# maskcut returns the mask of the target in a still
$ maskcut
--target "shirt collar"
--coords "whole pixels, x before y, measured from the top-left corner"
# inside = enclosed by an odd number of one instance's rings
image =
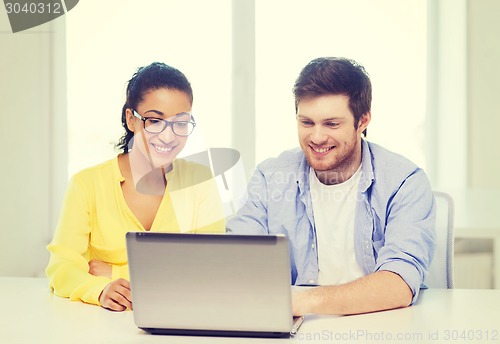
[[[371,152],[368,143],[365,139],[361,139],[362,151],[362,173],[361,178],[359,184],[359,191],[365,193],[372,184],[375,178],[374,177]]]
[[[298,174],[296,177],[296,181],[299,188],[300,194],[309,189],[310,185],[309,184],[309,176],[310,166],[307,161],[305,154],[302,153],[300,162],[299,163]]]

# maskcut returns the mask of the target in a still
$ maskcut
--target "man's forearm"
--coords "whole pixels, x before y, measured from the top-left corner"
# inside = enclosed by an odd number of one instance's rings
[[[389,271],[379,271],[346,284],[337,286],[324,286],[313,288],[303,291],[294,292],[293,299],[293,307],[294,315],[301,315],[309,313],[318,314],[336,314],[341,315],[365,313],[410,306],[412,298],[412,293],[409,287],[399,275]]]

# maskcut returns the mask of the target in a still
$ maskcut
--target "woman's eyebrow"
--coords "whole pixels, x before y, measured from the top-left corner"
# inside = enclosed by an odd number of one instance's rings
[[[172,117],[178,117],[187,116],[191,117],[191,114],[188,112],[183,112],[179,113]]]
[[[160,116],[164,117],[165,115],[164,113],[158,110],[156,110],[152,109],[147,111],[143,114],[152,113],[154,113]],[[170,118],[175,117],[180,118],[178,117],[186,116],[190,116],[191,118],[191,114],[188,112],[182,112],[172,116],[170,116]]]
[[[164,116],[164,113],[158,110],[152,109],[150,110],[148,110],[144,113],[146,114],[152,112],[158,114],[156,115]]]

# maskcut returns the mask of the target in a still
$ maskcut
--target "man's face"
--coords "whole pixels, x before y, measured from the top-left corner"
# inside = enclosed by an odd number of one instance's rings
[[[303,99],[298,103],[297,114],[298,136],[301,147],[311,167],[318,173],[325,172],[329,173],[327,184],[336,184],[348,179],[361,163],[361,134],[370,121],[370,113],[365,114],[360,120],[355,129],[354,117],[349,107],[349,97],[344,95],[325,95],[317,97]]]

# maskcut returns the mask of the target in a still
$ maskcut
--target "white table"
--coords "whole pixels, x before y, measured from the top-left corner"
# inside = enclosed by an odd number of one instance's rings
[[[284,342],[301,343],[327,343],[332,342],[355,343],[480,343],[500,343],[500,290],[427,290],[423,291],[416,305],[407,308],[369,314],[349,316],[307,316],[297,336],[292,339],[266,339],[211,337],[165,336],[149,335],[138,329],[133,322],[133,312],[129,311],[118,313],[112,312],[96,306],[71,301],[55,296],[50,292],[46,279],[26,278],[0,277],[0,302],[1,308],[0,343],[176,343],[280,343]]]
[[[456,238],[476,238],[491,239],[493,242],[493,278],[494,288],[500,289],[500,201],[500,189],[465,189],[463,190],[452,190],[446,191],[454,198],[455,210],[455,225],[454,232]]]

